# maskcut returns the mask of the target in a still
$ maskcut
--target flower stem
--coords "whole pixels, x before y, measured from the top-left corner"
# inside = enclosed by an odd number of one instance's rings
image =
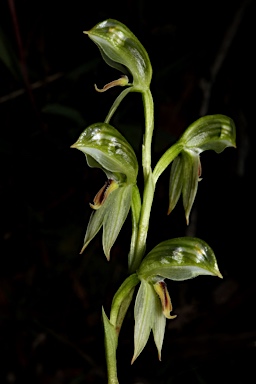
[[[149,224],[150,214],[154,195],[155,187],[154,178],[153,180],[151,165],[151,150],[152,138],[154,126],[154,107],[152,95],[149,89],[147,89],[142,91],[142,95],[144,108],[145,122],[145,131],[143,144],[142,149],[142,161],[144,180],[144,188],[142,204],[140,217],[138,225],[137,237],[135,242],[134,253],[133,255],[130,255],[130,272],[133,273],[137,270],[145,253],[146,247],[146,242]]]
[[[131,206],[132,226],[132,233],[130,247],[130,251],[128,255],[128,263],[129,271],[131,265],[133,261],[137,239],[138,231],[138,225],[140,217],[141,209],[141,198],[139,190],[137,185],[133,185],[132,198]]]
[[[147,236],[151,209],[154,195],[155,187],[151,166],[151,147],[154,124],[154,110],[153,99],[150,90],[146,89],[141,91],[143,100],[145,120],[145,131],[142,149],[142,162],[144,181],[143,199],[141,204],[139,191],[136,185],[133,189],[132,206],[133,233],[129,258],[129,271],[131,275],[127,280],[137,284],[136,275],[132,275],[138,268],[145,253]],[[108,375],[108,384],[118,384],[116,361],[116,351],[119,333],[123,318],[131,300],[134,287],[133,287],[126,299],[123,291],[119,296],[118,291],[115,298],[122,296],[122,311],[117,312],[116,305],[117,299],[113,301],[114,304],[111,312],[110,322],[103,311],[103,318],[105,334],[105,346]],[[107,124],[120,103],[130,90],[137,91],[131,88],[123,91],[114,103],[105,121]]]
[[[148,89],[144,91],[143,90],[142,95],[144,108],[145,124],[145,130],[144,141],[142,149],[142,162],[144,177],[144,183],[146,184],[147,179],[149,175],[151,172],[151,147],[154,125],[154,105],[152,96],[151,91]]]
[[[105,123],[109,123],[109,122],[116,110],[120,104],[121,102],[127,94],[133,90],[133,87],[129,87],[125,89],[119,94],[119,95],[114,102],[105,120]]]
[[[117,371],[117,367],[116,352],[118,341],[118,335],[115,328],[110,322],[108,318],[105,313],[104,309],[102,307],[102,315],[104,328],[105,338],[105,351],[107,367],[108,379],[108,384],[118,384]]]

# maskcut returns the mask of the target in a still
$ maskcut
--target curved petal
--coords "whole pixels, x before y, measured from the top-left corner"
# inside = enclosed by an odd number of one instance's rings
[[[207,243],[200,239],[191,237],[183,237],[179,238],[176,238],[162,242],[155,247],[146,255],[141,264],[138,271],[138,277],[154,282],[167,278],[173,280],[185,280],[193,278],[200,275],[209,275],[222,277],[221,273],[220,273],[214,253]]]
[[[209,149],[213,150],[218,153],[222,152],[225,148],[230,146],[235,148],[236,144],[236,130],[235,125],[233,120],[227,116],[218,114],[214,115],[210,115],[202,117],[197,120],[189,126],[181,137],[180,141],[184,143],[187,148],[192,148],[198,151],[199,153]]]
[[[135,183],[138,171],[138,165],[136,156],[132,147],[122,135],[113,127],[109,124],[105,123],[97,123],[86,128],[79,138],[76,143],[71,146],[72,148],[76,148],[81,151],[86,155],[88,164],[89,166],[102,168],[108,175],[113,174],[117,181],[126,181],[129,183]],[[125,175],[127,180],[122,180],[122,176],[119,175]]]

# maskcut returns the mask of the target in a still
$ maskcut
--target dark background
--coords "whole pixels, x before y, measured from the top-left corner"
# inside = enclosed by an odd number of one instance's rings
[[[83,153],[70,148],[85,127],[92,123],[103,120],[120,89],[116,88],[102,94],[95,92],[94,83],[100,87],[120,75],[104,63],[96,46],[81,32],[108,18],[118,19],[130,28],[147,49],[153,66],[152,91],[155,103],[155,131],[153,145],[153,166],[164,151],[177,139],[187,126],[202,115],[220,113],[232,117],[237,127],[237,149],[229,148],[219,155],[214,152],[204,152],[201,157],[203,172],[189,228],[186,224],[181,201],[171,215],[167,218],[169,170],[164,172],[157,185],[147,249],[171,237],[191,235],[204,239],[214,249],[223,278],[201,277],[183,282],[167,282],[177,319],[168,321],[161,362],[157,361],[157,353],[152,338],[134,364],[130,366],[133,349],[133,312],[131,307],[121,331],[117,356],[120,383],[252,383],[256,381],[255,270],[255,234],[254,217],[255,203],[253,145],[255,126],[255,1],[159,1],[134,0],[112,1],[2,0],[0,4],[0,121],[1,191],[0,258],[0,383],[57,384],[106,383],[101,308],[103,304],[108,315],[113,295],[126,276],[131,221],[126,222],[107,262],[101,248],[101,234],[96,237],[83,255],[79,255],[91,210],[89,204],[106,179],[102,171],[88,168]],[[140,95],[130,94],[121,105],[111,122],[134,146],[139,159],[143,128],[143,115]]]

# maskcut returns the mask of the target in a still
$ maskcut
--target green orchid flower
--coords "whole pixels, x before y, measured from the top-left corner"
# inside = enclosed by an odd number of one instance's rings
[[[90,242],[103,226],[103,233],[102,240],[104,253],[109,261],[110,255],[110,251],[125,221],[131,206],[133,185],[135,185],[138,172],[138,165],[135,153],[130,145],[124,137],[113,127],[106,123],[98,123],[90,126],[82,133],[76,143],[70,147],[78,149],[84,153],[89,166],[99,168],[103,170],[107,176],[107,180],[105,184],[96,195],[93,202],[90,206],[94,210],[91,215],[87,228],[81,253],[82,253]]]
[[[149,90],[152,77],[152,69],[149,57],[146,50],[137,38],[125,25],[114,19],[108,19],[99,23],[89,30],[84,32],[98,47],[105,62],[110,66],[122,72],[124,75],[108,83],[100,89],[95,84],[95,89],[99,92],[104,92],[113,87],[117,86],[126,87],[118,96],[111,107],[106,117],[105,122],[109,123],[110,120],[123,99],[131,92],[144,92]],[[129,82],[128,76],[132,75],[132,82]]]
[[[198,187],[198,183],[201,179],[202,169],[200,159],[200,154],[206,150],[213,150],[218,154],[228,147],[235,147],[236,133],[235,126],[233,120],[224,115],[209,115],[199,119],[189,126],[182,136],[179,141],[183,148],[178,157],[176,157],[172,164],[169,185],[169,202],[168,215],[174,209],[181,194],[182,194],[186,220],[189,225],[189,217],[196,195]]]
[[[152,77],[152,69],[149,57],[144,47],[136,37],[125,25],[118,21],[113,19],[109,19],[99,23],[90,30],[83,32],[98,46],[103,58],[107,64],[119,70],[125,74],[131,74],[133,78],[133,85],[137,90],[141,89],[148,88]],[[124,80],[120,85],[126,85],[129,83]]]
[[[218,267],[214,253],[207,243],[200,239],[189,237],[183,237],[165,241],[159,244],[148,253],[143,260],[137,272],[137,276],[141,281],[135,303],[134,316],[135,320],[134,343],[134,352],[132,364],[144,348],[149,338],[151,330],[152,330],[160,361],[161,359],[161,352],[164,336],[166,323],[166,319],[174,319],[177,315],[171,315],[172,309],[171,299],[164,279],[169,279],[179,281],[190,279],[200,275],[208,275],[222,277]]]
[[[221,115],[216,114],[202,117],[197,120],[188,127],[178,141],[165,152],[156,165],[153,174],[155,184],[162,173],[172,162],[169,185],[169,203],[168,214],[174,209],[181,195],[182,195],[187,225],[189,223],[189,216],[194,202],[198,187],[198,183],[201,179],[202,169],[200,159],[200,154],[204,151],[209,150],[213,150],[218,154],[228,147],[236,147],[236,128],[233,120],[225,115]]]

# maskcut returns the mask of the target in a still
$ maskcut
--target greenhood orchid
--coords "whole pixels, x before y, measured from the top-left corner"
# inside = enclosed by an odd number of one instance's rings
[[[134,313],[135,321],[134,344],[134,354],[132,362],[137,358],[144,348],[152,330],[159,357],[161,360],[161,350],[164,338],[166,319],[174,319],[177,315],[171,315],[172,305],[169,293],[164,279],[180,281],[190,279],[200,275],[208,275],[222,277],[219,271],[216,259],[213,251],[206,242],[200,239],[189,237],[183,237],[165,241],[159,244],[148,253],[143,260],[137,272],[138,277],[141,281],[140,287],[136,299]]]
[[[105,184],[96,195],[92,204],[89,205],[95,210],[91,215],[87,228],[81,253],[82,253],[89,243],[103,226],[103,249],[108,261],[110,257],[110,251],[121,229],[130,209],[132,196],[132,188],[136,183],[138,168],[136,156],[132,148],[125,138],[113,127],[109,124],[105,123],[97,123],[86,128],[72,148],[77,148],[85,154],[87,162],[90,167],[94,167],[102,169],[107,176],[107,180]]]
[[[147,53],[144,47],[132,32],[123,24],[113,19],[109,19],[99,23],[90,30],[83,32],[98,46],[103,58],[107,64],[117,69],[126,74],[128,73],[132,75],[133,79],[133,86],[138,89],[144,89],[148,87],[151,81],[152,75],[152,67]]]
[[[198,187],[198,183],[201,179],[202,169],[200,159],[200,153],[206,150],[213,150],[218,153],[222,152],[226,147],[235,147],[236,132],[233,120],[224,115],[209,115],[199,119],[189,126],[182,136],[179,141],[183,148],[179,155],[175,159],[172,164],[169,185],[169,203],[168,214],[174,209],[181,194],[182,194],[186,220],[187,224],[189,224],[189,217],[196,195]]]
[[[153,172],[153,176],[155,184],[163,171],[172,163],[169,184],[169,202],[168,215],[174,209],[182,193],[186,221],[189,225],[189,217],[196,195],[198,187],[198,183],[201,179],[202,170],[200,158],[200,154],[204,151],[209,150],[213,150],[218,154],[228,147],[236,147],[236,132],[235,125],[232,119],[224,115],[209,115],[200,118],[190,125],[185,131],[178,141],[165,152],[157,163]]]

